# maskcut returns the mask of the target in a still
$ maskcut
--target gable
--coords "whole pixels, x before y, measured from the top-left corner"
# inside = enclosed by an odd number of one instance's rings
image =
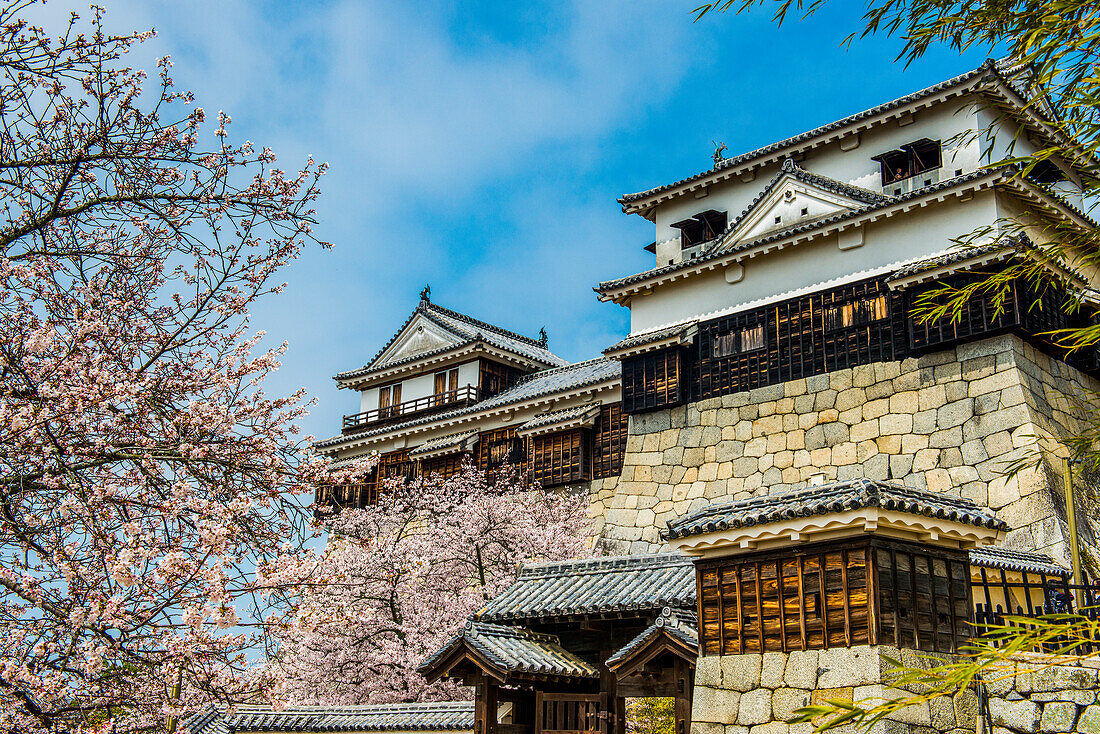
[[[796,175],[792,168],[788,167],[762,191],[760,195],[731,226],[728,233],[715,246],[714,251],[727,250],[742,242],[749,242],[771,232],[789,228],[805,222],[835,215],[867,205],[869,197],[854,187],[821,176],[805,175]]]
[[[392,342],[372,363],[372,368],[378,368],[419,355],[461,345],[469,339],[443,328],[432,320],[427,318],[422,313],[417,313]]]

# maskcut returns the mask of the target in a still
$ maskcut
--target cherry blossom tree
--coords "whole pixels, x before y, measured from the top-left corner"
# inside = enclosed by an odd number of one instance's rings
[[[282,679],[281,701],[339,704],[427,701],[465,697],[465,689],[449,683],[426,684],[415,667],[439,647],[486,601],[514,580],[519,563],[577,558],[588,552],[586,497],[530,486],[507,465],[490,485],[481,471],[467,463],[462,472],[444,480],[438,474],[389,487],[377,504],[362,510],[344,510],[331,521],[333,530],[321,569],[328,583],[311,587],[286,623],[283,641],[273,662],[273,675]]]
[[[126,66],[126,53],[150,34],[112,36],[104,32],[99,9],[54,37],[20,19],[29,2],[0,3],[0,346],[0,731],[148,731],[209,700],[240,700],[271,681],[249,668],[249,655],[262,641],[264,610],[292,591],[309,558],[296,552],[312,531],[299,497],[325,470],[305,453],[294,423],[304,412],[302,394],[270,399],[260,390],[265,377],[278,367],[283,347],[261,352],[246,319],[250,303],[283,287],[273,276],[315,238],[310,230],[322,167],[310,161],[294,174],[280,169],[271,150],[229,143],[229,116],[219,113],[213,126],[189,94],[175,90],[166,58],[146,90],[147,74]]]

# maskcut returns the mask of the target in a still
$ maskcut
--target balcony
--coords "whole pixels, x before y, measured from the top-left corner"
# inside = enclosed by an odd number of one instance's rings
[[[404,419],[431,412],[468,406],[478,400],[478,388],[472,384],[447,392],[426,396],[412,400],[355,414],[344,416],[342,428],[345,435],[372,426]]]

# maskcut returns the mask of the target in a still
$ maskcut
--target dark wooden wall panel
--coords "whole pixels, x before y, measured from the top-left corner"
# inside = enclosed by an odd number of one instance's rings
[[[856,646],[884,642],[907,648],[952,653],[967,640],[970,605],[969,569],[967,555],[908,543],[872,539],[813,544],[782,551],[750,554],[697,563],[701,644],[703,655],[772,652]]]
[[[621,405],[618,403],[602,406],[594,428],[593,451],[592,463],[593,467],[593,478],[597,479],[617,476],[621,473],[628,429],[628,418]]]
[[[530,449],[528,462],[530,478],[545,487],[556,486],[572,482],[585,481],[591,477],[589,465],[590,447],[590,439],[586,430],[579,428],[574,430],[542,436],[532,437],[529,442]]]
[[[688,398],[690,368],[685,350],[674,348],[623,359],[622,407],[625,412],[631,413],[675,406],[684,403]]]

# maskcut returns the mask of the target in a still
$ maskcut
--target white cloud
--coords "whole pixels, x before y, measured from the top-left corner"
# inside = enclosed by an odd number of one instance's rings
[[[425,16],[419,3],[385,9],[348,1],[313,22],[324,25],[326,84],[320,95],[327,135],[337,138],[366,177],[376,179],[383,191],[413,187],[433,194],[457,187],[470,192],[482,181],[502,176],[536,160],[540,151],[557,142],[606,133],[629,124],[631,117],[678,78],[684,65],[676,59],[677,33],[653,21],[657,14],[639,9],[639,3],[574,3],[562,26],[543,36],[539,47],[505,45],[488,41],[474,48],[460,46],[447,32],[442,17]]]

